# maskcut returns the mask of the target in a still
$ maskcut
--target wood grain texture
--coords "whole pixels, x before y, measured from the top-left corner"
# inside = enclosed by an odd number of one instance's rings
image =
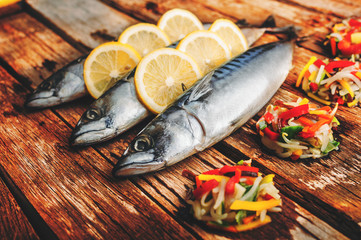
[[[1,50],[0,57],[14,69],[22,73],[27,79],[29,84],[33,88],[39,84],[53,72],[61,68],[71,60],[81,56],[81,53],[71,46],[50,30],[30,16],[24,13],[19,13],[0,20],[0,40]]]
[[[312,0],[291,0],[288,2],[292,2],[301,6],[304,6],[308,8],[314,9],[318,11],[323,13],[337,15],[337,16],[345,18],[355,16],[360,16],[361,14],[361,3],[358,1],[346,0],[348,1],[328,0],[320,0],[316,1]]]
[[[1,178],[0,180],[0,237],[3,239],[39,239],[38,235],[37,235],[23,212],[13,196]],[[4,71],[4,70],[0,68],[0,71]]]
[[[135,135],[145,125],[146,121],[111,141],[94,147],[70,148],[67,141],[72,129],[92,99],[88,98],[43,111],[27,112],[22,106],[27,91],[23,85],[33,87],[56,70],[83,53],[75,47],[77,41],[90,48],[93,40],[103,42],[115,35],[103,30],[110,26],[106,18],[95,19],[100,22],[97,26],[92,19],[100,14],[109,16],[118,15],[114,19],[137,22],[132,17],[155,23],[164,11],[176,7],[190,9],[206,23],[222,17],[234,20],[246,17],[252,23],[260,23],[271,13],[275,14],[278,25],[294,23],[303,27],[303,33],[311,36],[310,41],[300,44],[295,50],[294,67],[282,88],[273,99],[293,100],[298,96],[304,96],[294,85],[297,76],[309,57],[323,52],[318,41],[327,33],[330,23],[339,20],[339,14],[330,15],[306,4],[283,1],[204,1],[192,0],[172,1],[168,0],[142,1],[104,0],[124,13],[119,12],[102,3],[88,2],[81,6],[76,4],[83,1],[66,1],[62,8],[52,9],[57,3],[46,4],[42,1],[28,0],[33,10],[0,19],[0,57],[7,70],[15,74],[16,80],[4,71],[0,72],[4,87],[0,89],[0,100],[5,103],[0,108],[0,141],[0,163],[19,187],[21,195],[26,198],[59,238],[174,239],[236,239],[241,235],[223,233],[209,229],[193,219],[189,213],[184,199],[186,188],[192,184],[181,176],[181,171],[186,168],[198,173],[249,157],[255,158],[254,165],[263,172],[276,174],[276,185],[281,191],[284,202],[283,212],[272,215],[273,222],[262,228],[242,234],[241,238],[284,239],[342,239],[346,236],[357,239],[360,232],[360,203],[359,172],[360,168],[359,143],[359,108],[340,108],[338,115],[342,123],[339,134],[341,150],[323,159],[315,161],[292,162],[281,160],[262,149],[254,125],[262,111],[239,130],[224,141],[209,149],[162,171],[124,180],[115,180],[109,175],[113,165]],[[101,38],[89,40],[89,32],[105,33]],[[266,35],[259,43],[276,40],[274,36]],[[315,0],[314,5],[320,4],[323,0]],[[76,21],[81,15],[83,19],[80,24]],[[9,47],[3,47],[5,42]]]
[[[201,21],[205,23],[214,21],[219,18],[224,17],[224,15],[210,8],[205,7],[202,3],[190,0],[155,0],[151,1],[139,0],[134,0],[130,1],[124,0],[104,0],[104,1],[125,12],[131,15],[133,15],[148,22],[156,23],[159,19],[163,13],[174,8],[179,8],[186,9],[194,13]],[[231,20],[237,20],[233,18],[229,17]]]
[[[4,124],[0,125],[0,134],[2,139],[6,139],[0,147],[0,163],[35,209],[59,238],[82,238],[128,239],[130,236],[141,239],[155,238],[160,239],[181,239],[178,231],[182,232],[182,236],[192,239],[191,235],[185,230],[172,218],[128,180],[114,181],[109,174],[112,166],[107,160],[91,149],[75,152],[69,147],[64,133],[68,131],[68,127],[49,110],[38,113],[27,113],[22,106],[22,99],[27,91],[10,76],[1,71],[1,80],[0,99],[3,103],[0,109],[0,121]],[[148,231],[151,225],[154,231]]]
[[[68,36],[90,48],[94,48],[100,44],[118,38],[121,32],[128,26],[136,23],[136,20],[115,10],[108,6],[96,0],[70,0],[58,1],[36,0],[27,0],[27,2],[32,8],[38,12],[48,21],[61,30]]]

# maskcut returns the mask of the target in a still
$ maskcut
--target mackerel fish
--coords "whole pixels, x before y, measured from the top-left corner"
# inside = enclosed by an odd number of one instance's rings
[[[88,95],[84,81],[83,76],[83,67],[85,59],[89,55],[85,55],[75,60],[53,74],[45,80],[36,88],[32,94],[30,94],[25,102],[25,106],[29,108],[36,108],[36,109],[49,107],[56,106],[63,103],[69,102],[84,96]]]
[[[36,88],[32,94],[30,94],[25,102],[25,107],[39,109],[55,106],[72,101],[81,97],[88,95],[83,77],[83,65],[88,54],[75,60],[63,68],[59,70],[45,80]],[[259,38],[265,31],[274,31],[275,27],[274,17],[270,16],[266,20],[261,26],[249,28],[245,27],[250,24],[245,24],[241,26],[248,41],[249,45]],[[208,29],[211,24],[204,24],[204,29]]]
[[[114,177],[123,177],[142,174],[163,169],[209,147],[225,138],[245,123],[252,117],[268,102],[285,80],[292,66],[293,42],[289,41],[279,41],[250,49],[224,65],[215,71],[208,74],[189,89],[169,107],[149,123],[135,138],[119,159],[112,172]]]
[[[134,85],[134,75],[135,69],[128,77],[126,77],[119,81],[99,98],[91,104],[91,105],[82,116],[74,129],[70,138],[70,144],[77,146],[83,146],[103,142],[111,139],[129,129],[142,121],[147,117],[152,115],[138,99],[136,93]],[[264,34],[267,28],[254,28],[250,29],[242,29],[249,45],[251,45]],[[170,46],[175,48],[176,44]]]

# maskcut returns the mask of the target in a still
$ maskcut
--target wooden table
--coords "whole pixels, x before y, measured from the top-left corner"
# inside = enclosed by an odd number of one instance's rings
[[[351,15],[361,15],[361,2],[354,0],[237,0],[106,0],[102,1],[90,0],[29,0],[0,10],[0,120],[0,239],[198,239],[361,239],[361,190],[360,186],[361,152],[361,111],[359,107],[353,108],[340,107],[337,115],[341,125],[337,134],[341,143],[340,150],[332,153],[327,157],[313,161],[287,161],[268,154],[260,146],[260,142],[255,130],[255,123],[262,112],[229,137],[211,148],[160,172],[121,180],[114,179],[110,172],[116,161],[115,156],[121,155],[134,136],[146,123],[140,125],[111,141],[91,147],[73,148],[69,146],[68,139],[75,124],[87,107],[94,100],[89,97],[57,107],[38,111],[28,111],[23,105],[26,95],[51,74],[72,60],[84,54],[101,43],[115,39],[128,26],[141,21],[156,23],[163,12],[176,7],[188,9],[193,12],[205,23],[223,17],[234,21],[245,18],[249,23],[259,24],[270,14],[274,15],[278,26],[293,24],[302,27],[300,36],[309,36],[309,40],[295,47],[294,66],[285,83],[271,101],[278,99],[293,100],[304,94],[293,86],[299,73],[312,54],[321,57],[326,54],[319,43],[329,31],[332,24]],[[223,233],[205,227],[194,220],[188,211],[185,200],[186,186],[192,183],[181,176],[181,171],[186,168],[198,173],[249,158],[254,159],[254,165],[264,173],[276,173],[276,186],[280,189],[283,200],[283,212],[271,214],[273,222],[259,229],[239,234]],[[259,43],[275,40],[275,36],[265,35]]]

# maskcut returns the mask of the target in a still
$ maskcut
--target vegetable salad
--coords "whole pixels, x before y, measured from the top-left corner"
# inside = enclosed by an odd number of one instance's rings
[[[273,150],[281,158],[290,158],[294,160],[306,158],[319,158],[326,155],[333,150],[337,150],[339,143],[334,138],[332,129],[339,125],[338,120],[334,117],[337,110],[338,104],[333,110],[328,106],[317,108],[317,106],[311,103],[306,99],[299,99],[295,102],[290,102],[286,103],[279,100],[273,105],[268,106],[265,113],[256,124],[257,130],[261,137],[262,143],[269,149]]]
[[[251,166],[251,160],[239,162],[236,166],[225,166],[221,168],[205,172],[197,176],[193,175],[193,179],[196,183],[196,187],[187,201],[192,207],[192,211],[195,218],[201,221],[205,221],[208,226],[226,231],[235,232],[240,232],[256,228],[271,222],[271,218],[267,214],[267,212],[277,212],[281,211],[281,199],[279,194],[279,190],[275,187],[273,182],[274,174],[270,174],[263,177],[257,168]],[[189,172],[185,174],[185,170],[182,175],[189,175]]]
[[[346,19],[341,22],[334,25],[332,29],[332,33],[328,35],[324,45],[330,45],[331,51],[333,56],[340,56],[340,55],[348,57],[352,56],[354,58],[358,59],[361,52],[361,18],[354,18]]]
[[[350,107],[358,105],[361,101],[361,75],[360,62],[356,61],[342,60],[337,58],[333,60],[326,59],[324,60],[317,59],[316,57],[311,57],[309,61],[300,73],[296,83],[296,87],[301,87],[306,92],[308,96],[326,105],[330,105],[332,103],[337,103],[341,105],[345,105]]]

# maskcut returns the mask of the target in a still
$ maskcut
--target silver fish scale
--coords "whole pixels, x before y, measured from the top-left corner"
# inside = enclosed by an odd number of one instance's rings
[[[117,177],[140,174],[161,169],[177,162],[220,141],[242,125],[252,117],[265,105],[278,89],[285,79],[292,65],[292,42],[276,42],[251,49],[214,72],[209,74],[200,80],[174,103],[144,128],[132,142],[113,170],[113,175]]]
[[[203,144],[198,149],[204,149],[226,137],[237,128],[243,124],[261,109],[266,102],[270,99],[285,79],[291,66],[292,52],[290,43],[273,43],[266,45],[254,48],[236,58],[215,71],[212,77],[204,78],[191,89],[191,91],[184,96],[185,101],[180,100],[178,106],[184,109],[190,114],[197,118],[200,124],[204,130],[205,136]],[[197,96],[198,92],[203,92],[203,95]],[[287,57],[287,49],[289,53]]]

